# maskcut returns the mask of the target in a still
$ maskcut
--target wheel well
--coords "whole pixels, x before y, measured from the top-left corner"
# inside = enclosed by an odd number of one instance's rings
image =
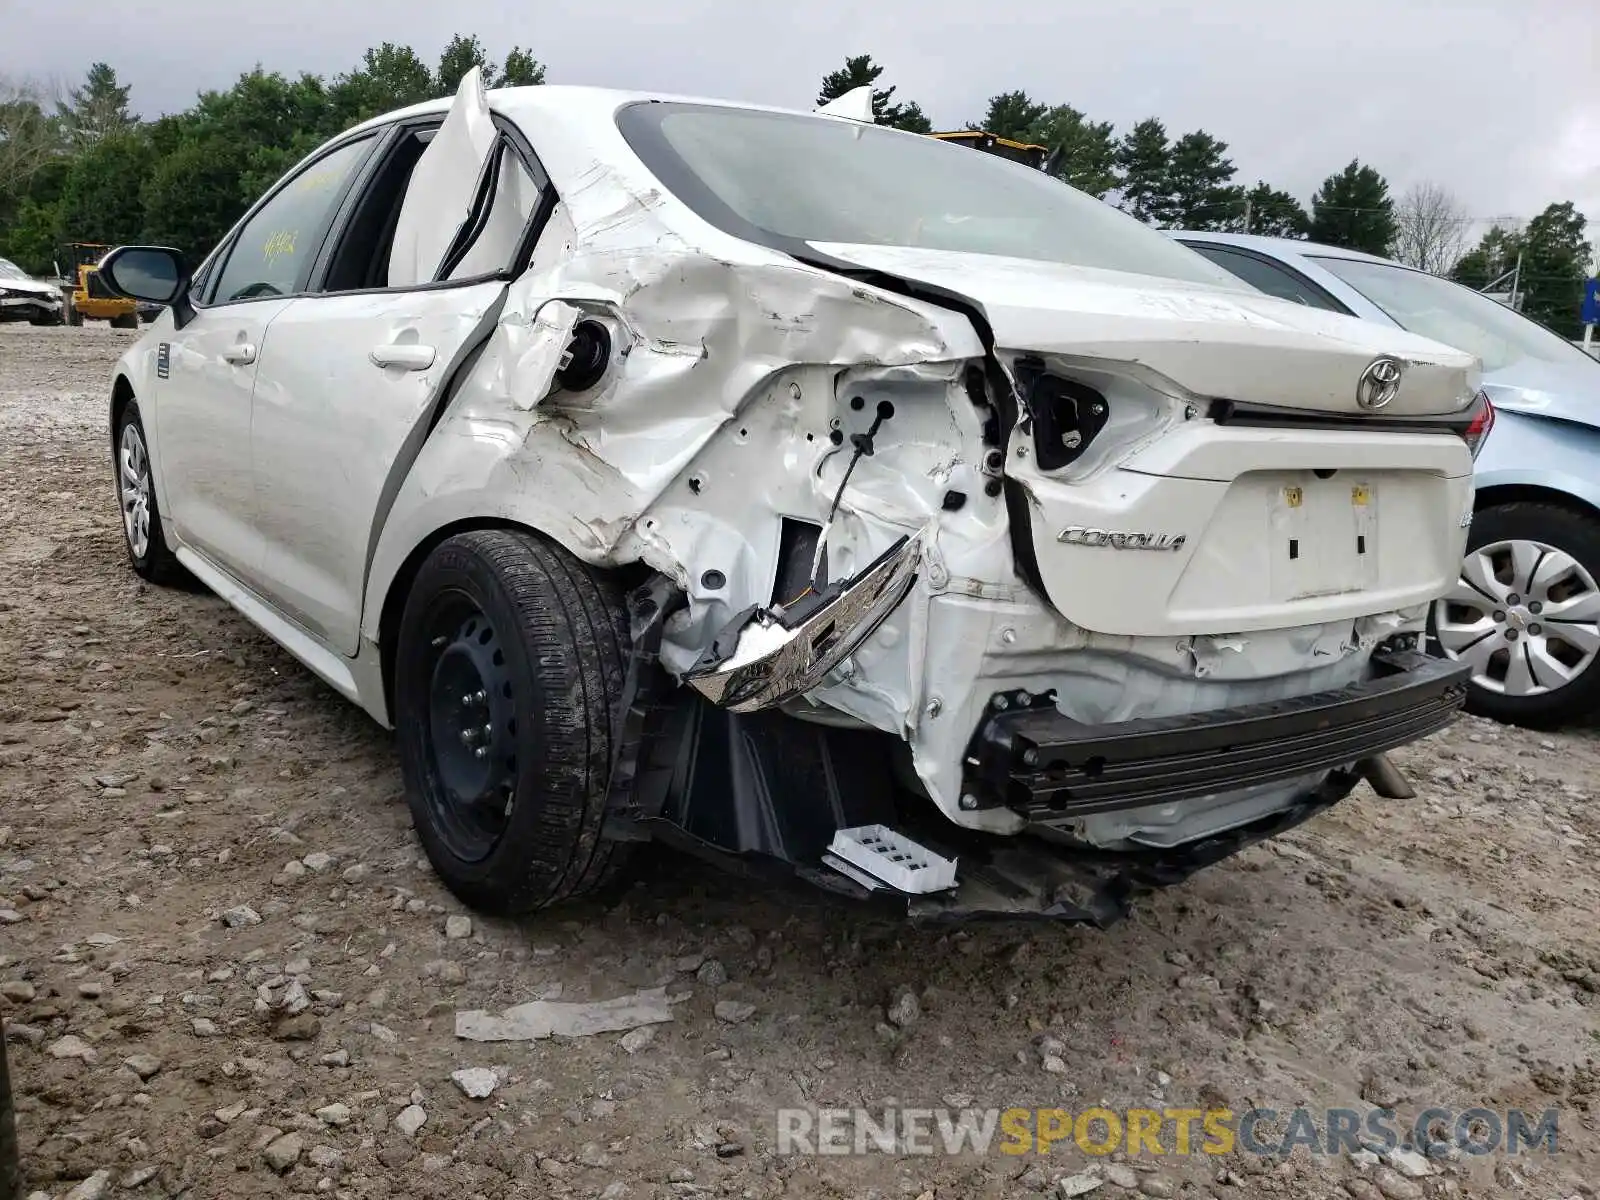
[[[394,713],[394,661],[399,629],[406,601],[416,576],[429,555],[442,542],[455,535],[475,530],[492,529],[516,530],[544,536],[539,530],[517,522],[489,517],[476,517],[461,520],[436,530],[414,547],[394,576],[385,597],[379,623],[379,645],[385,704],[390,715]],[[631,564],[616,569],[625,587],[636,586],[649,571],[641,564]]]
[[[126,376],[119,374],[114,381],[112,395],[110,434],[114,452],[118,429],[122,416],[128,405],[136,397],[133,388]]]
[[[1504,484],[1477,490],[1474,501],[1474,513],[1487,508],[1515,502],[1545,504],[1563,508],[1583,516],[1600,519],[1600,508],[1570,493],[1537,485],[1515,484]]]

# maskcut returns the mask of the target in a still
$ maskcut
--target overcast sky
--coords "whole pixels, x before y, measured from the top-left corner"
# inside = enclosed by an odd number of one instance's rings
[[[580,5],[512,0],[0,0],[0,73],[76,81],[94,59],[112,63],[146,116],[186,107],[200,89],[225,87],[257,63],[271,70],[333,74],[353,67],[366,47],[387,40],[412,45],[430,65],[453,32],[477,33],[496,57],[520,43],[548,65],[548,81],[663,90],[809,107],[822,75],[849,54],[872,53],[901,97],[920,102],[938,127],[957,127],[980,116],[990,94],[1019,87],[1043,102],[1067,102],[1120,128],[1153,114],[1174,134],[1200,127],[1227,141],[1243,182],[1265,179],[1307,200],[1321,179],[1356,156],[1382,170],[1396,192],[1425,179],[1447,186],[1474,216],[1530,216],[1552,200],[1576,200],[1600,236],[1600,12],[1593,0],[1068,0],[826,0],[780,5],[753,0],[622,0]]]

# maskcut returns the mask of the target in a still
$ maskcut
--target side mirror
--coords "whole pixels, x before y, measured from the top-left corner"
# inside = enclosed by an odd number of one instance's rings
[[[171,307],[176,325],[181,329],[194,314],[188,300],[190,273],[180,252],[170,247],[152,246],[119,246],[106,254],[96,267],[101,278],[113,292],[132,299]]]
[[[164,305],[172,304],[188,283],[188,274],[181,253],[174,249],[154,246],[120,246],[108,252],[98,265],[97,270],[102,278],[113,291],[128,298]]]

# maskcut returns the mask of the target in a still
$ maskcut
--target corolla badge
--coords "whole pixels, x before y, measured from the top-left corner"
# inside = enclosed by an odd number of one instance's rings
[[[1402,361],[1390,356],[1380,356],[1367,365],[1358,381],[1357,390],[1357,401],[1362,410],[1375,411],[1383,408],[1393,401],[1399,390],[1404,368]]]
[[[1088,527],[1069,527],[1058,534],[1058,541],[1066,544],[1090,547],[1102,547],[1120,550],[1180,551],[1186,543],[1186,535],[1144,531],[1119,531]]]

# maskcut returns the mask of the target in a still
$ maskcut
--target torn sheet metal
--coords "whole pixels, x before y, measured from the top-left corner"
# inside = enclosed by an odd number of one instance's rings
[[[419,159],[410,178],[395,229],[386,284],[391,288],[405,287],[434,280],[445,255],[470,214],[482,175],[497,137],[479,67],[474,67],[464,76],[442,125]]]
[[[531,409],[549,394],[568,351],[574,329],[582,313],[576,306],[558,300],[553,300],[538,309],[520,342],[512,371],[518,387],[509,395],[512,402],[518,409]]]
[[[536,1000],[509,1008],[497,1016],[479,1009],[456,1013],[455,1034],[460,1039],[484,1042],[539,1040],[554,1036],[577,1037],[609,1032],[622,1032],[643,1026],[673,1021],[674,1015],[671,1002],[664,986],[597,1002],[565,1002],[550,1000]]]

